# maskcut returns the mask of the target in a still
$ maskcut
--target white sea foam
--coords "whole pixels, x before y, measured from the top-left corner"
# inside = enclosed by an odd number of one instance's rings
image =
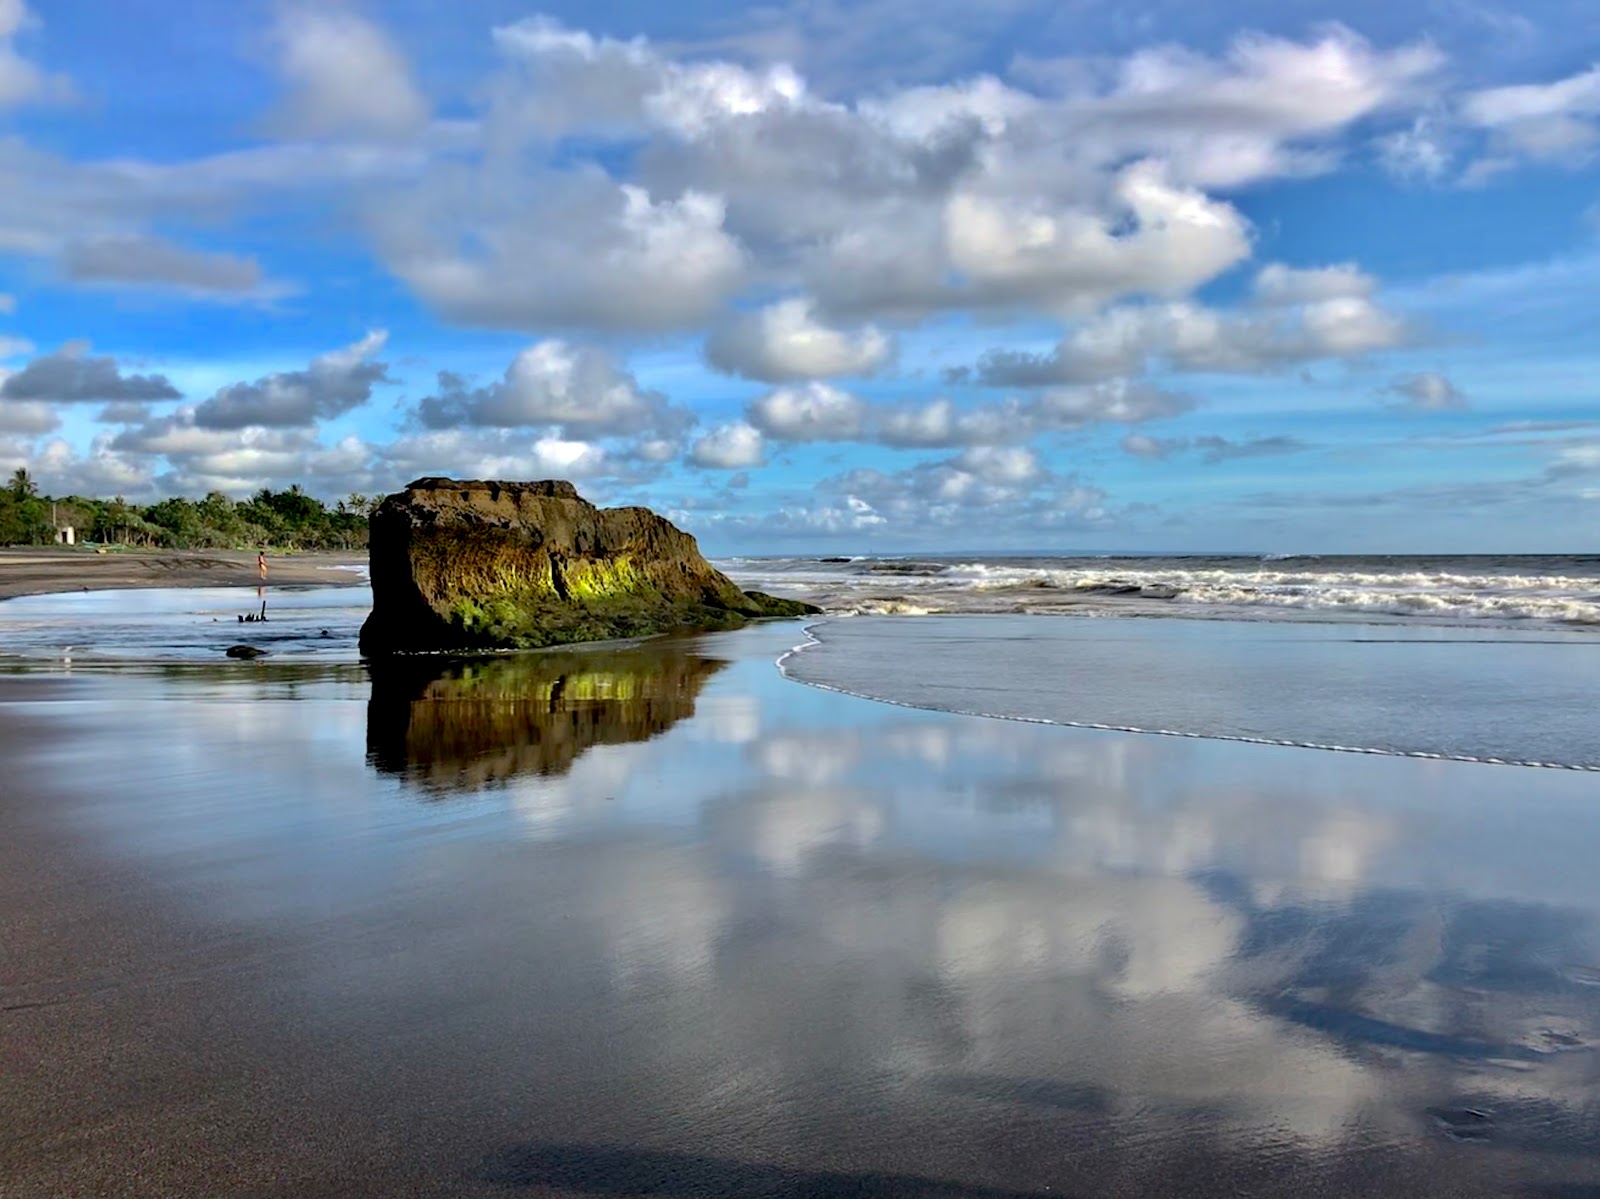
[[[1250,619],[1323,618],[1388,619],[1430,624],[1539,624],[1600,628],[1600,560],[1506,558],[1482,559],[1328,559],[1279,557],[1216,559],[1103,558],[954,560],[858,558],[842,563],[811,559],[742,559],[726,564],[744,585],[804,595],[834,612],[901,613],[1012,611],[1085,614],[1109,608],[1156,616],[1227,616]],[[1568,565],[1542,573],[1539,566]]]

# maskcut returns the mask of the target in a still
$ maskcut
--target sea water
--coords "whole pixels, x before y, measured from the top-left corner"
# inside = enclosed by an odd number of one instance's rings
[[[658,1195],[752,1199],[1040,1199],[1062,1195],[1574,1195],[1600,1186],[1600,832],[1593,780],[1584,774],[1041,726],[888,706],[785,681],[772,663],[805,636],[793,622],[647,644],[379,667],[294,655],[73,666],[37,659],[0,684],[0,897],[6,948],[0,991],[8,1063],[0,1093],[0,1176],[15,1196],[193,1191],[282,1196]],[[1190,659],[1215,709],[1237,699],[1214,680],[1253,656],[1306,664],[1310,689],[1342,651],[1293,641],[1215,643],[1212,624],[1034,620],[1035,626],[1100,632],[1113,681],[1175,654]],[[847,632],[890,673],[936,668],[935,621],[838,621],[818,633]],[[1092,651],[1083,639],[1043,651],[1060,673]],[[178,594],[171,620],[205,629],[208,609]],[[1410,652],[1479,653],[1466,643],[1376,649],[1403,663]],[[1003,647],[1032,625],[971,622]],[[996,651],[993,678],[1020,657]]]
[[[1600,770],[1600,638],[1572,630],[1395,626],[1391,624],[1155,620],[1125,616],[1088,620],[994,615],[833,619],[815,623],[809,641],[784,659],[784,670],[800,681],[910,706],[1039,722],[1371,752],[1508,762]]]
[[[1567,627],[1600,632],[1600,556],[1502,555],[1418,556],[1009,556],[949,555],[933,556],[826,558],[785,557],[728,559],[720,564],[748,587],[779,592],[801,590],[835,613],[896,614],[996,612],[1082,615],[1135,613],[1145,616],[1242,620],[1341,619],[1469,627]]]

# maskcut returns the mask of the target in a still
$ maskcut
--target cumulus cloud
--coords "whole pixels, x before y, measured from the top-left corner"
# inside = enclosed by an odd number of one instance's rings
[[[180,393],[163,374],[124,374],[113,357],[92,355],[87,342],[69,342],[53,353],[36,358],[0,382],[0,397],[9,400],[37,400],[52,403],[172,400],[181,398]]]
[[[1324,359],[1350,359],[1404,344],[1411,334],[1404,322],[1381,307],[1372,297],[1376,281],[1349,265],[1303,271],[1272,264],[1257,275],[1254,306],[1234,311],[1217,310],[1187,301],[1111,308],[1075,326],[1054,350],[1045,354],[992,350],[978,361],[974,377],[986,385],[1028,387],[1143,374],[1159,363],[1171,370],[1222,373],[1257,373]]]
[[[1163,170],[1150,162],[1129,167],[1117,180],[1108,210],[1056,211],[1013,195],[961,193],[952,197],[944,213],[950,264],[992,302],[1030,302],[1064,310],[1083,309],[1127,294],[1181,295],[1212,279],[1250,254],[1246,220],[1231,206],[1193,189],[1172,187]]]
[[[1468,169],[1467,181],[1479,181],[1526,160],[1577,166],[1589,161],[1600,142],[1600,65],[1548,84],[1524,84],[1471,92],[1460,105],[1463,121],[1488,133],[1487,153]]]
[[[625,435],[669,441],[694,420],[691,413],[671,405],[662,393],[642,388],[632,374],[618,366],[605,351],[552,339],[537,343],[517,353],[502,379],[483,387],[468,388],[461,378],[442,373],[439,393],[420,400],[415,413],[422,424],[430,428],[474,427],[517,428],[551,425],[586,436]]]
[[[549,436],[516,437],[501,433],[487,434],[473,429],[430,430],[375,448],[388,477],[402,481],[426,475],[449,475],[454,477],[527,479],[558,478],[584,480],[616,475],[619,471],[602,446],[581,440]]]
[[[416,132],[429,118],[429,105],[416,87],[403,54],[383,30],[339,4],[294,4],[284,9],[277,32],[278,63],[288,91],[272,123],[277,131],[295,137],[375,136],[394,137]]]
[[[313,426],[317,421],[342,415],[370,401],[374,385],[390,382],[386,364],[373,360],[387,342],[387,332],[375,331],[352,345],[317,357],[303,370],[273,373],[249,383],[242,382],[226,386],[194,409],[193,421],[198,428],[227,430],[255,426],[281,428]]]
[[[103,439],[96,441],[82,454],[64,439],[56,438],[44,443],[26,464],[45,493],[102,496],[148,497],[154,491],[154,479],[149,463],[115,453]]]
[[[146,423],[154,417],[148,404],[137,402],[117,402],[106,405],[96,416],[96,421],[104,424],[127,425],[136,425]]]
[[[65,80],[47,74],[21,56],[15,45],[16,39],[25,26],[34,20],[23,0],[0,0],[0,110],[29,101],[69,95],[70,89]]]
[[[775,439],[792,442],[847,441],[861,436],[866,426],[869,405],[855,396],[823,383],[810,383],[803,386],[780,388],[752,402],[747,409],[748,422],[762,433]]]
[[[369,206],[367,218],[386,263],[450,320],[541,331],[556,327],[648,330],[685,327],[714,316],[748,288],[803,290],[809,299],[782,301],[720,327],[707,352],[721,368],[774,383],[858,373],[880,366],[889,349],[871,322],[957,310],[1038,306],[1067,313],[1130,297],[1181,297],[1250,255],[1249,225],[1237,208],[1207,190],[1331,166],[1331,141],[1362,118],[1407,106],[1439,59],[1427,46],[1382,50],[1339,28],[1308,42],[1245,36],[1218,58],[1165,49],[1134,56],[1111,74],[1086,61],[1075,66],[1082,85],[1046,91],[985,78],[932,87],[890,89],[853,104],[823,98],[793,68],[683,59],[643,39],[608,39],[537,17],[495,31],[504,66],[487,81],[481,145],[434,167],[418,186]],[[615,142],[617,157],[595,150]]]
[[[1280,263],[1271,263],[1261,269],[1253,282],[1254,296],[1259,303],[1271,307],[1318,304],[1332,301],[1368,298],[1376,291],[1377,281],[1353,263],[1344,263],[1324,267],[1296,268]]]
[[[739,522],[749,532],[786,536],[855,534],[891,538],[897,543],[946,541],[955,529],[971,534],[1000,527],[1026,529],[1039,534],[1092,529],[1117,518],[1101,489],[1074,479],[1057,477],[1045,469],[1034,450],[1021,447],[981,447],[944,459],[919,463],[903,470],[856,469],[820,482],[810,503],[788,505],[769,515]]]
[[[871,374],[886,363],[893,352],[891,339],[872,325],[850,334],[817,321],[812,300],[801,297],[785,300],[756,311],[733,316],[713,331],[706,344],[706,357],[712,366],[726,373],[771,382]]]
[[[1055,387],[1029,397],[961,404],[945,396],[922,402],[867,402],[823,383],[779,389],[750,403],[746,409],[747,422],[770,440],[792,442],[857,442],[907,449],[939,449],[1014,445],[1046,433],[1072,431],[1103,423],[1135,424],[1179,416],[1195,407],[1192,398],[1138,382],[1118,379],[1087,386]]]
[[[168,287],[193,294],[252,292],[263,282],[260,265],[254,258],[190,249],[150,235],[104,237],[68,245],[62,257],[62,271],[69,280],[79,282]]]
[[[716,427],[695,441],[690,450],[688,461],[693,465],[707,469],[736,470],[761,465],[764,459],[764,441],[760,430],[745,422],[734,422]]]
[[[1422,372],[1394,379],[1384,390],[1385,394],[1395,398],[1397,406],[1417,411],[1432,412],[1459,410],[1467,407],[1467,397],[1448,377],[1438,372]]]
[[[1421,84],[1444,63],[1441,52],[1424,43],[1382,52],[1347,28],[1334,26],[1308,44],[1253,33],[1238,36],[1221,59],[1211,58],[1166,45],[1132,54],[1117,70],[1117,86],[1090,109],[1097,120],[1133,137],[1143,131],[1148,147],[1180,152],[1207,135],[1244,139],[1231,153],[1260,157],[1259,146],[1320,137],[1382,109],[1402,105],[1417,98]],[[1243,181],[1228,171],[1212,176],[1219,185]]]
[[[744,279],[744,249],[724,228],[725,202],[715,194],[695,190],[659,199],[638,185],[614,183],[594,169],[530,179],[524,189],[448,171],[407,198],[398,198],[373,217],[379,246],[393,270],[449,319],[501,328],[538,329],[553,326],[664,331],[689,326],[711,317]]]
[[[50,405],[37,401],[16,401],[0,398],[0,433],[36,435],[52,432],[60,426],[60,418]]]

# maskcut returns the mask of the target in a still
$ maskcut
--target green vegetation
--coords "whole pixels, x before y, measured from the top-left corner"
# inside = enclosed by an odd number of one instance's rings
[[[276,548],[281,550],[352,549],[367,545],[367,516],[377,499],[354,493],[331,508],[296,485],[283,491],[261,490],[247,500],[237,502],[216,491],[199,500],[172,498],[142,507],[122,500],[40,496],[36,484],[25,469],[18,469],[0,494],[0,545],[48,545],[57,542],[57,530],[73,526],[78,541],[145,548],[208,549]]]

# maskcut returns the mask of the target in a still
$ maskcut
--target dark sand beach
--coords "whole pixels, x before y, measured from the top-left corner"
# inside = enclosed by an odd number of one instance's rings
[[[260,583],[255,551],[136,551],[119,549],[102,553],[85,547],[28,548],[0,548],[0,599],[58,592],[114,590],[142,588],[246,587]],[[365,551],[346,553],[320,552],[286,555],[268,554],[268,582],[284,586],[325,586],[354,585],[362,582],[359,572],[336,567],[365,565]]]
[[[376,673],[350,661],[13,663],[0,684],[6,786],[0,790],[0,1045],[0,1196],[724,1196],[742,1199],[1037,1199],[1067,1195],[1583,1196],[1600,1190],[1600,833],[1591,774],[1059,728],[899,708],[786,681],[772,662],[803,637],[796,623],[726,634]]]

